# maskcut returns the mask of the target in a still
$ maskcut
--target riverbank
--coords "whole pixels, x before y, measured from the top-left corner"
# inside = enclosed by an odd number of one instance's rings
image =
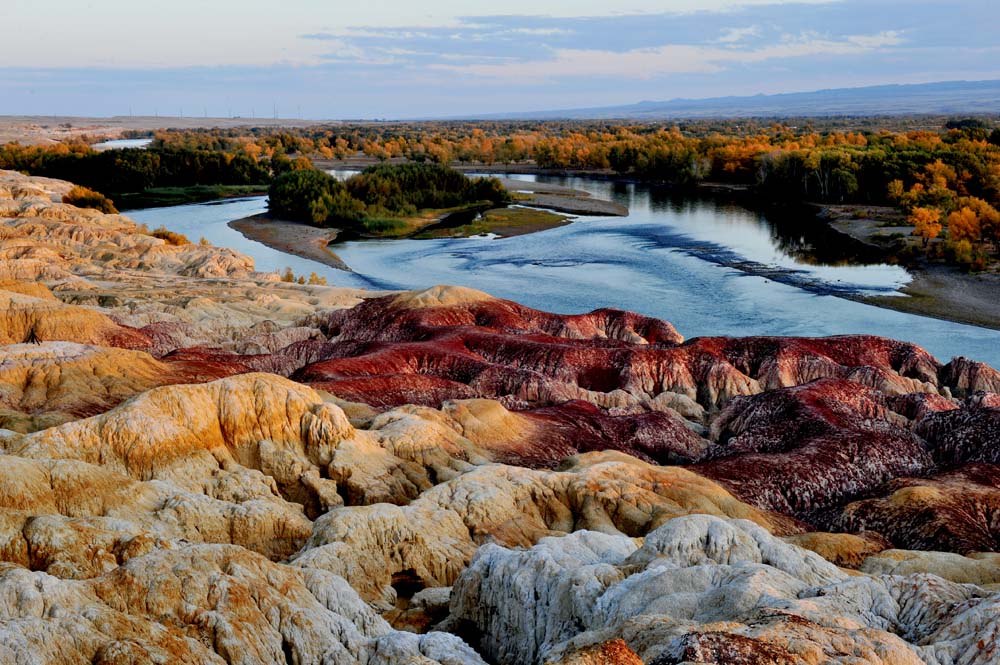
[[[281,252],[316,261],[339,270],[352,270],[329,246],[345,234],[340,229],[315,227],[302,223],[276,219],[265,213],[228,222],[228,226],[240,232],[243,236]],[[509,208],[491,209],[473,219],[458,225],[447,224],[447,218],[433,224],[417,228],[412,234],[394,239],[412,238],[419,239],[459,238],[483,235],[510,237],[534,233],[571,223],[570,217],[543,210],[515,206]],[[347,234],[352,239],[359,237],[355,231]]]
[[[855,296],[858,301],[894,310],[1000,330],[1000,273],[995,271],[972,273],[941,263],[932,262],[908,249],[919,249],[920,241],[912,236],[913,227],[906,224],[904,215],[895,208],[872,206],[839,205],[821,207],[818,217],[835,230],[869,247],[880,249],[887,262],[902,263],[913,277],[912,281],[899,290],[905,296]]]
[[[301,223],[275,219],[266,213],[228,222],[228,226],[240,232],[244,237],[261,243],[276,250],[319,262],[336,269],[350,271],[350,267],[335,253],[329,249],[329,244],[336,239],[339,231],[335,229],[314,227]]]
[[[859,296],[858,301],[903,312],[1000,330],[1000,273],[987,273],[969,274],[948,266],[933,266],[928,268],[915,268],[910,270],[914,280],[900,290],[908,297],[890,296]]]

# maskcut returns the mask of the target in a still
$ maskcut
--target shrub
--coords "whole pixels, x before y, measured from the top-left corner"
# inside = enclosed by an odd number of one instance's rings
[[[97,210],[103,213],[112,214],[117,214],[118,212],[111,200],[102,194],[81,186],[74,186],[67,194],[63,196],[62,202],[80,208],[88,208]]]
[[[168,245],[178,246],[190,244],[189,240],[185,235],[173,232],[161,226],[153,231],[150,235],[152,236],[166,241]]]

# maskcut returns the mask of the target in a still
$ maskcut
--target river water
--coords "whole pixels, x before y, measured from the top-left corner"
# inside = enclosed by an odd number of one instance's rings
[[[333,285],[390,289],[420,288],[438,284],[460,284],[552,312],[576,313],[607,306],[632,310],[671,321],[685,337],[712,335],[779,335],[816,336],[857,333],[874,334],[916,342],[944,361],[961,354],[1000,367],[1000,332],[887,310],[838,297],[836,293],[893,293],[909,280],[906,271],[896,266],[865,264],[866,257],[804,211],[765,215],[719,199],[677,199],[644,186],[576,178],[538,178],[545,181],[568,185],[630,206],[628,218],[582,217],[568,225],[534,234],[504,239],[372,240],[346,242],[332,247],[355,272],[349,273],[273,250],[230,229],[226,222],[265,211],[266,197],[260,197],[128,212],[130,216],[152,228],[159,226],[244,252],[255,259],[259,270],[279,270],[289,266],[298,274],[319,273]],[[536,176],[510,176],[531,181]]]
[[[90,146],[99,151],[104,150],[134,148],[146,148],[152,142],[153,138],[140,138],[136,139],[115,139],[94,144]]]

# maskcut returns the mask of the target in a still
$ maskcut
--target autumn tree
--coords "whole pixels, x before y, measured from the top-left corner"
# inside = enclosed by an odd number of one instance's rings
[[[981,233],[980,220],[974,211],[968,207],[963,207],[958,210],[954,211],[949,214],[947,219],[948,231],[948,236],[950,240],[957,242],[964,240],[973,243],[981,241]]]
[[[1000,212],[986,201],[976,197],[963,197],[957,200],[957,204],[972,211],[977,216],[980,240],[993,243],[995,248],[1000,252]]]
[[[908,218],[909,221],[915,228],[912,234],[923,238],[923,245],[926,247],[931,239],[937,238],[942,229],[941,218],[941,213],[939,209],[927,207],[914,207]]]

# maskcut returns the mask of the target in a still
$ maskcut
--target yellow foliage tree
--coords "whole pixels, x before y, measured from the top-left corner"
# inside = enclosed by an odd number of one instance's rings
[[[941,213],[939,209],[927,207],[914,207],[908,218],[909,222],[914,225],[913,235],[923,238],[923,243],[925,247],[930,240],[937,237],[943,228],[941,222]]]
[[[979,242],[982,239],[980,221],[975,211],[968,207],[963,207],[951,213],[950,213],[947,219],[948,227],[948,235],[951,240],[956,242],[965,240],[971,243]]]

